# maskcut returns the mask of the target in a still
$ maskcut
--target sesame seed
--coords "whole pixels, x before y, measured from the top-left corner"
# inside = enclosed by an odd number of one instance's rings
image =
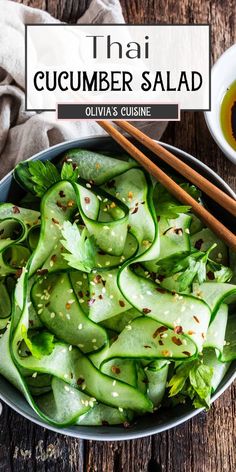
[[[89,188],[91,188],[91,184],[90,183],[86,183],[86,187]]]
[[[78,326],[78,329],[81,330],[82,330],[83,326],[81,322]]]
[[[79,299],[79,303],[81,304],[85,302],[84,301],[83,299]]]
[[[82,282],[80,281],[78,281],[75,283],[81,286],[82,284]]]
[[[185,231],[186,234],[190,234],[190,232],[189,228],[186,228]]]
[[[105,265],[108,266],[110,265],[110,261],[106,261]]]
[[[51,318],[54,318],[55,317],[55,313],[53,311],[50,315]]]
[[[78,344],[79,349],[80,348],[84,348],[84,344]]]
[[[38,312],[39,316],[43,311],[43,309],[40,309]]]
[[[103,286],[102,291],[103,294],[106,293],[106,288],[104,287]]]
[[[66,317],[69,321],[70,319],[70,314],[68,313],[67,312]]]
[[[32,375],[33,378],[36,378],[37,376],[37,372],[34,372]]]
[[[116,392],[111,392],[111,394],[113,397],[117,397],[120,395]]]
[[[96,338],[94,338],[93,340],[92,338],[92,343],[96,343]]]
[[[114,297],[111,293],[110,298],[111,299],[115,298]]]
[[[70,345],[68,349],[70,350],[68,351],[72,351],[72,345]]]
[[[114,387],[116,384],[116,380],[114,380],[112,384]]]
[[[64,388],[67,392],[68,391],[70,390],[68,386],[64,386]]]
[[[131,330],[132,329],[131,325],[126,325],[125,327],[127,330]]]
[[[69,289],[68,288],[67,293],[73,293],[73,289]]]
[[[122,407],[120,407],[118,408],[120,412],[123,412],[124,411]]]
[[[91,399],[88,403],[89,406],[93,408],[94,404],[92,400]]]
[[[69,378],[68,374],[64,374],[64,378],[66,379]]]
[[[108,248],[108,252],[112,252],[112,248]]]
[[[110,229],[109,226],[103,226],[103,229],[108,230]]]

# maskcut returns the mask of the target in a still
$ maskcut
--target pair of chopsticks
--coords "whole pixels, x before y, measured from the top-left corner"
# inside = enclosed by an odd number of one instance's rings
[[[110,123],[106,121],[98,121],[98,124],[130,155],[138,162],[175,197],[183,204],[191,206],[193,213],[197,216],[222,240],[236,252],[236,236],[205,208],[201,205],[163,171],[142,152],[124,136]],[[114,123],[154,153],[160,159],[177,171],[189,181],[195,185],[235,217],[236,217],[236,200],[229,196],[173,154],[158,143],[154,141],[142,132],[126,121],[115,121]]]

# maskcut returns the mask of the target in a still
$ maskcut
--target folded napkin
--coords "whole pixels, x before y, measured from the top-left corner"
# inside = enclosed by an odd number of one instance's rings
[[[28,23],[56,23],[60,22],[46,12],[6,0],[0,0],[0,179],[21,160],[25,159],[42,150],[63,141],[98,134],[104,134],[100,127],[94,122],[79,121],[73,122],[56,121],[54,112],[46,112],[38,113],[25,111],[25,101],[24,90],[25,86],[24,41],[24,25]],[[87,10],[79,19],[77,23],[91,23],[95,24],[110,23],[125,23],[118,0],[92,0]],[[136,126],[141,127],[147,134],[157,139],[161,136],[166,126],[166,122],[136,122]]]

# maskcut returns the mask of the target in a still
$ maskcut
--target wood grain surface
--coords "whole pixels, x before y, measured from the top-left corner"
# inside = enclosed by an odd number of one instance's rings
[[[236,416],[235,408],[236,386],[232,385],[216,402],[208,413],[202,413],[187,423],[177,428],[153,437],[133,441],[108,443],[77,440],[55,434],[29,422],[3,404],[3,410],[0,420],[0,471],[45,472],[156,472],[234,472],[236,468]],[[121,0],[125,19],[130,23],[210,23],[212,28],[212,58],[213,62],[228,47],[236,41],[236,23],[235,0]],[[236,167],[224,157],[211,138],[205,124],[203,113],[182,113],[181,123],[170,123],[162,140],[179,147],[191,153],[207,164],[223,177],[232,188],[236,191]],[[83,0],[22,0],[25,4],[44,9],[64,22],[74,23],[85,9],[89,1]]]

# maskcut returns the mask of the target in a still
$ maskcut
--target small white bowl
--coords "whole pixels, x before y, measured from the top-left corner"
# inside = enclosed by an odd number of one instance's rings
[[[236,43],[222,54],[213,67],[211,73],[211,111],[204,113],[206,122],[209,130],[212,136],[225,155],[236,165],[236,152],[229,144],[225,138],[221,127],[220,118],[220,113],[221,103],[227,89],[236,79]]]

